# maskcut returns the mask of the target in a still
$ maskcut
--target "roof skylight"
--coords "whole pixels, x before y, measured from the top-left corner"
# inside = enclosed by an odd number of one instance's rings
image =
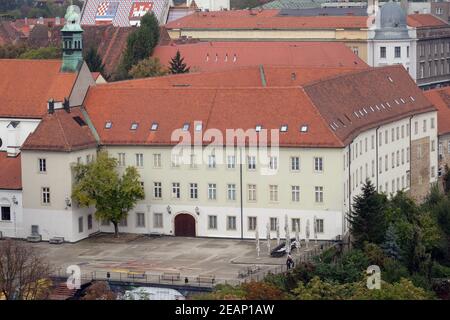
[[[262,129],[262,125],[256,125],[255,130],[256,132],[260,132]]]
[[[107,121],[105,124],[105,128],[108,129],[110,129],[112,126],[112,122],[111,121]]]
[[[280,131],[283,132],[287,132],[288,128],[288,125],[284,124],[285,125],[281,125]]]
[[[300,130],[300,132],[305,133],[308,131],[308,125],[304,124],[305,125],[301,125]]]
[[[201,123],[197,123],[195,127],[195,131],[199,132],[200,131],[202,130],[202,124]]]
[[[189,123],[184,123],[182,129],[184,131],[188,131],[189,129]]]
[[[131,128],[129,129],[133,130],[137,130],[138,126],[138,123],[134,122],[131,124]]]
[[[153,122],[150,129],[152,131],[156,131],[158,128],[158,123],[154,122]]]

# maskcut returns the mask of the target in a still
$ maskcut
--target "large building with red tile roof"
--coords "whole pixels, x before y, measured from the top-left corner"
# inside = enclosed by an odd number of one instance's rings
[[[257,229],[261,235],[265,233],[267,224],[284,226],[284,216],[288,215],[289,229],[299,223],[301,238],[305,237],[307,224],[316,225],[317,239],[334,239],[348,233],[346,218],[354,196],[359,194],[364,180],[369,178],[377,187],[378,191],[393,194],[403,189],[418,199],[423,198],[437,174],[437,142],[436,109],[401,66],[374,68],[333,69],[329,72],[320,72],[321,68],[283,67],[271,66],[254,66],[222,71],[186,74],[154,79],[133,80],[94,86],[90,88],[81,106],[49,112],[22,147],[22,172],[25,216],[30,216],[25,231],[38,224],[43,240],[62,235],[67,241],[78,241],[97,231],[111,232],[114,228],[107,222],[99,223],[93,220],[93,211],[69,205],[72,183],[71,169],[74,163],[91,162],[100,148],[118,159],[119,170],[131,165],[138,169],[146,195],[129,214],[119,229],[125,232],[214,237],[253,238]],[[45,176],[35,170],[41,168],[44,160]]]
[[[177,51],[179,51],[185,62],[193,71],[214,71],[225,70],[237,67],[263,65],[281,65],[311,67],[337,67],[364,68],[368,65],[357,56],[347,47],[343,43],[329,42],[238,42],[227,41],[225,42],[202,42],[182,44],[174,43],[166,45],[160,45],[155,48],[153,56],[159,58],[163,65],[170,66],[171,59],[175,56]]]

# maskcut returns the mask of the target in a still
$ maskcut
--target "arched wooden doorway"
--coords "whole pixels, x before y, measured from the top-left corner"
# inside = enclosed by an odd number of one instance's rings
[[[195,219],[192,215],[188,214],[178,214],[175,218],[175,236],[195,237],[196,235]]]

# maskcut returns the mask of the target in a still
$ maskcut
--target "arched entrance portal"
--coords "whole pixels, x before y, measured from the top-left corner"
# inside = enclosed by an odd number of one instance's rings
[[[196,235],[195,219],[192,215],[188,214],[178,214],[175,218],[175,236],[195,237]]]

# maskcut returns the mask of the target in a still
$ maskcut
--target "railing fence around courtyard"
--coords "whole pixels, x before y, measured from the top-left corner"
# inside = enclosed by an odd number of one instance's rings
[[[290,271],[286,264],[271,265],[267,268],[266,264],[262,270],[263,265],[258,265],[258,261],[240,269],[236,278],[216,278],[215,275],[208,274],[196,276],[186,276],[176,272],[165,272],[161,274],[154,274],[143,271],[130,271],[126,272],[118,271],[101,271],[97,270],[89,272],[85,272],[81,274],[81,284],[93,281],[107,281],[114,283],[125,285],[146,285],[168,287],[185,288],[212,289],[218,284],[238,285],[252,281],[260,281],[270,274],[276,274],[285,273]],[[326,250],[339,245],[339,242],[323,242],[319,244],[312,242],[309,247],[296,256],[294,254],[293,259],[296,266],[300,263],[308,262]],[[55,271],[55,277],[62,279],[67,279],[67,274],[65,269],[61,268]]]

